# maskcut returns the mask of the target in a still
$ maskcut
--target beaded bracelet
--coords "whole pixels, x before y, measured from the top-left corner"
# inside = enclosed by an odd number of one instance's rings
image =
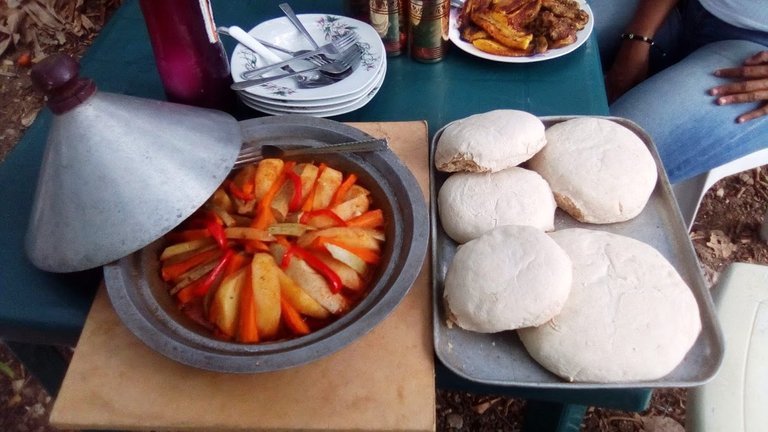
[[[662,49],[658,47],[653,39],[647,36],[630,33],[622,33],[619,37],[623,40],[627,40],[640,41],[649,44],[653,48],[658,49],[661,53],[662,56],[666,56],[666,52]]]

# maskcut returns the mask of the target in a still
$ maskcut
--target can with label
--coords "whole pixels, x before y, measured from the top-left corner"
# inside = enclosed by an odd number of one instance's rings
[[[409,55],[414,59],[421,62],[431,63],[441,61],[445,55],[448,45],[450,0],[410,0],[408,35]]]
[[[352,18],[368,23],[370,22],[370,16],[369,12],[370,8],[369,0],[345,0],[344,5],[344,10],[346,15]]]
[[[403,7],[406,0],[369,0],[369,22],[382,39],[388,57],[400,55],[406,47],[406,24],[407,10]]]

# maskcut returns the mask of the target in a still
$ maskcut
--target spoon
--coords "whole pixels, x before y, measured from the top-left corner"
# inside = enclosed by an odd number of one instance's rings
[[[279,6],[289,20],[294,26],[304,37],[313,47],[314,49],[318,49],[320,47],[317,43],[312,37],[308,31],[303,25],[288,3],[283,3],[279,5]]]
[[[316,51],[319,47],[319,44],[314,39],[295,13],[288,3],[281,3],[279,6],[280,8],[291,23],[312,46]],[[325,66],[326,72],[333,73],[343,73],[348,69],[342,64],[329,63],[329,64]]]
[[[265,158],[281,158],[307,155],[358,152],[365,152],[380,151],[388,149],[388,140],[385,138],[374,138],[364,140],[323,145],[312,147],[283,147],[266,144],[260,146],[248,145],[241,150],[233,167],[238,168]]]

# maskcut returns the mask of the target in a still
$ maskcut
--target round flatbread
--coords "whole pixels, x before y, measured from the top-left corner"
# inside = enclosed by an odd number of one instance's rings
[[[474,332],[492,333],[545,323],[558,313],[565,303],[571,288],[572,265],[568,256],[547,234],[533,227],[511,225],[499,227],[482,236],[459,247],[449,266],[444,282],[444,295],[450,319],[463,328]]]
[[[528,167],[538,172],[549,182],[559,207],[581,222],[601,224],[625,221],[634,218],[643,210],[655,186],[658,174],[654,158],[643,141],[629,129],[611,120],[591,117],[580,117],[552,125],[546,132],[547,145],[529,161]]]
[[[692,292],[673,267],[656,249],[645,243],[628,237],[600,231],[574,228],[554,232],[549,235],[567,252],[573,263],[573,283],[569,298],[562,310],[551,322],[537,327],[522,329],[517,332],[525,347],[532,357],[548,370],[569,381],[590,382],[627,382],[659,379],[674,370],[693,345],[701,329],[701,324],[698,306]]]
[[[551,231],[554,227],[556,205],[552,192],[547,183],[540,175],[533,171],[517,167],[512,167],[493,173],[454,173],[443,184],[438,193],[438,208],[442,227],[451,238],[460,243],[474,239],[498,226],[505,225],[529,225],[544,231]]]
[[[434,156],[436,168],[441,171],[450,172],[468,171],[473,172],[493,172],[517,165],[528,160],[546,144],[545,127],[539,118],[527,112],[516,110],[497,110],[474,115],[452,122],[444,129],[437,142]]]

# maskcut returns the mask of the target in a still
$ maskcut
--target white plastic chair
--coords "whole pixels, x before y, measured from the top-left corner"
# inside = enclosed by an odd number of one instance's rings
[[[722,178],[763,165],[768,165],[768,148],[766,148],[747,155],[728,163],[715,168],[708,172],[679,183],[674,184],[672,188],[689,232],[704,195],[710,187]],[[768,230],[768,214],[764,226],[764,231]]]
[[[690,390],[688,396],[688,409],[686,415],[686,430],[692,432],[752,432],[765,431],[768,424],[768,412],[765,408],[768,403],[768,370],[765,366],[768,361],[768,266],[755,264],[733,263],[727,269],[713,291],[716,313],[722,329],[725,342],[725,350],[722,364],[716,376],[707,384]]]

